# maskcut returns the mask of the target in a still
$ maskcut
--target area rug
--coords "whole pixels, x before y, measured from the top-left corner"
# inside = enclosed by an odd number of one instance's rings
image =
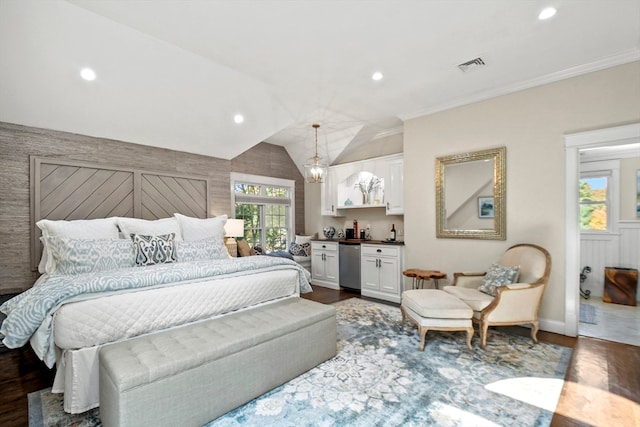
[[[479,349],[479,336],[474,337],[474,352],[467,350],[464,332],[429,332],[424,352],[418,350],[419,340],[415,325],[402,321],[399,308],[358,299],[350,299],[336,304],[338,329],[338,355],[306,373],[212,422],[206,427],[247,426],[427,426],[548,426],[559,397],[571,352],[569,348],[543,343],[533,345],[530,339],[492,330],[486,350]],[[43,390],[29,395],[30,426],[100,426],[98,408],[76,417],[63,413],[61,396]]]
[[[596,315],[596,307],[592,305],[580,303],[579,312],[579,322],[589,324],[597,324]]]

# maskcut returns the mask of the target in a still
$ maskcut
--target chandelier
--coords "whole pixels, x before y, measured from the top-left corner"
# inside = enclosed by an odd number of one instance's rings
[[[322,183],[326,178],[328,171],[328,166],[320,162],[320,158],[318,155],[318,129],[321,125],[313,123],[312,126],[315,131],[315,154],[311,162],[304,165],[305,171],[305,180],[309,183]]]

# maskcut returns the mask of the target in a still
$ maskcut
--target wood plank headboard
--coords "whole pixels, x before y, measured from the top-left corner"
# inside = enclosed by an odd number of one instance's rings
[[[30,183],[31,191],[31,249],[32,269],[37,269],[42,250],[40,229],[34,224],[42,219],[61,220],[94,219],[115,216],[141,218],[150,220],[169,217],[176,213],[199,218],[207,218],[209,214],[208,177],[204,176],[170,174],[162,172],[93,163],[79,162],[50,158],[31,157]]]

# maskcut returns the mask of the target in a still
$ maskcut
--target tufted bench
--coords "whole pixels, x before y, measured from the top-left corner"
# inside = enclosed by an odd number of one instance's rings
[[[309,370],[336,354],[336,324],[334,307],[298,298],[292,298],[178,328],[168,330],[105,346],[99,353],[100,416],[104,426],[177,426],[202,425]]]
[[[404,321],[407,317],[417,325],[421,339],[420,350],[424,350],[427,330],[454,331],[467,331],[467,347],[472,350],[471,342],[474,332],[471,319],[473,314],[472,309],[460,299],[442,290],[430,289],[415,289],[402,292],[401,310]]]

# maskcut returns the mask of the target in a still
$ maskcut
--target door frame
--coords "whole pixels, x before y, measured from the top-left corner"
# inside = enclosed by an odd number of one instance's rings
[[[578,332],[579,306],[580,243],[579,216],[579,202],[580,150],[584,149],[617,145],[623,145],[640,142],[640,123],[639,123],[565,135],[565,272],[565,336],[577,336]]]

